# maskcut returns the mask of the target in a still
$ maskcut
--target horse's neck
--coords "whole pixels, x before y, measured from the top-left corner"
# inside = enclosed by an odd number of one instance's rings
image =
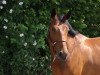
[[[77,34],[75,37],[81,44],[83,42],[87,39],[89,38],[81,34]]]
[[[84,42],[88,37],[85,36],[81,34],[78,34],[74,37],[69,37],[68,40],[67,44],[70,51],[71,51],[76,47],[78,47],[81,43],[85,43]]]

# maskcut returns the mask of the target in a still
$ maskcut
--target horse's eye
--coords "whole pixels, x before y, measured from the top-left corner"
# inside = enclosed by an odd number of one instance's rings
[[[51,31],[56,32],[56,29],[54,28],[51,29],[53,30]]]

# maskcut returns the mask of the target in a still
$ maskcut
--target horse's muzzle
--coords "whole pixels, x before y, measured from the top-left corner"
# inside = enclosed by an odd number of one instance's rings
[[[63,51],[59,51],[57,54],[57,58],[61,60],[65,61],[68,55],[68,54]]]

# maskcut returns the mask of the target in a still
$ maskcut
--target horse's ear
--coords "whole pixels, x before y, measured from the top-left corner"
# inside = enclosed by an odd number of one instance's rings
[[[54,7],[51,11],[51,18],[54,18],[57,14],[57,12],[55,8]]]
[[[58,20],[58,17],[57,12],[55,8],[54,7],[51,11],[51,19],[53,19]]]
[[[55,24],[56,26],[59,22],[59,20],[56,9],[54,7],[51,11],[51,22]]]
[[[66,20],[70,18],[71,14],[71,11],[68,12],[68,13],[64,15],[61,21],[61,22],[65,22]]]

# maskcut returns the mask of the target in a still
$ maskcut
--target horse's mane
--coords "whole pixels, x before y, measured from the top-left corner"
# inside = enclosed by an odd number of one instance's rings
[[[75,37],[75,34],[76,36],[79,32],[73,29],[69,22],[67,21],[69,20],[66,20],[66,24],[70,27],[69,28],[68,34],[73,37]]]

